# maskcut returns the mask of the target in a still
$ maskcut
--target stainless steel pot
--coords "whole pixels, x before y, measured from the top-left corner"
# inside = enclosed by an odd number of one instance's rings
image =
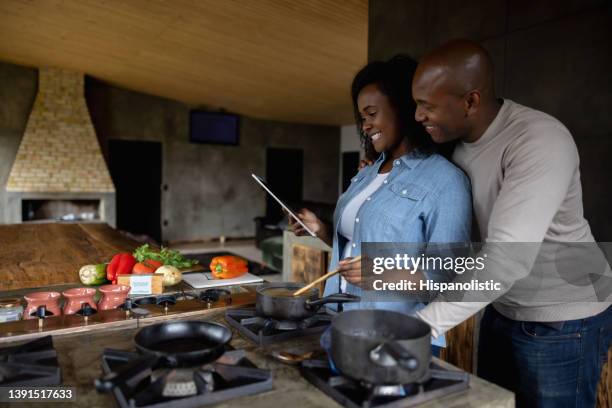
[[[283,320],[301,320],[309,317],[315,314],[323,304],[334,303],[358,302],[360,297],[348,294],[335,294],[322,298],[318,298],[319,293],[318,289],[314,288],[299,296],[292,296],[292,293],[306,285],[301,283],[280,282],[278,283],[268,283],[260,285],[256,291],[256,313],[260,316],[268,317]]]
[[[350,310],[340,314],[333,319],[331,327],[331,357],[335,365],[343,375],[373,384],[395,384],[422,383],[429,379],[429,364],[431,359],[430,328],[425,322],[398,312],[379,310]]]

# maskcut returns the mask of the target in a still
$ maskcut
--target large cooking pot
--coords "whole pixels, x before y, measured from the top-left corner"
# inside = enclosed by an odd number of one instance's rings
[[[332,320],[331,331],[331,357],[338,370],[349,377],[375,384],[395,384],[422,383],[429,379],[429,364],[431,359],[430,328],[428,324],[416,318],[397,312],[382,310],[349,310],[338,315]]]
[[[305,319],[315,314],[323,304],[336,303],[359,302],[360,297],[348,294],[335,294],[319,299],[319,292],[317,288],[312,289],[299,296],[293,296],[293,293],[304,286],[306,284],[286,282],[278,282],[276,283],[268,283],[260,285],[256,291],[256,313],[260,316],[273,318],[281,320],[291,320],[293,321]]]

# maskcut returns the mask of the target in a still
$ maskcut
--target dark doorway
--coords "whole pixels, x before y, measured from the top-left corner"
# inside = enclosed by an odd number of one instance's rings
[[[359,164],[359,152],[342,152],[342,192],[346,191],[351,182],[351,178],[357,173]]]
[[[157,242],[161,242],[161,193],[162,171],[162,147],[160,142],[152,142],[109,140],[109,163],[110,171],[116,190],[116,216],[117,228],[135,234],[144,234],[154,238]]]
[[[273,192],[290,206],[299,206],[303,199],[303,151],[300,149],[286,149],[268,148],[266,159],[266,181]],[[281,208],[274,199],[266,194],[266,218],[271,222],[277,222],[284,216]]]

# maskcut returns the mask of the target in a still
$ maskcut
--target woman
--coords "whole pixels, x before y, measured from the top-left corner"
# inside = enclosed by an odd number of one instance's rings
[[[349,263],[351,258],[361,254],[361,242],[417,243],[421,244],[466,242],[470,241],[471,211],[471,194],[468,178],[456,167],[434,151],[434,145],[422,126],[413,119],[416,106],[411,94],[411,82],[417,63],[409,57],[398,56],[386,62],[371,62],[358,72],[352,83],[352,97],[357,125],[367,157],[376,160],[370,165],[363,167],[353,179],[348,189],[338,200],[332,226],[327,226],[309,210],[302,209],[297,216],[320,238],[333,247],[329,271],[339,267],[341,276],[335,275],[326,282],[325,296],[339,291],[362,296],[362,302],[345,304],[344,309],[360,308],[393,310],[413,314],[425,304],[404,298],[400,301],[390,301],[366,295],[361,288],[361,261]],[[291,223],[292,230],[299,235],[306,233],[297,223]],[[444,339],[436,339],[433,344],[443,345]]]

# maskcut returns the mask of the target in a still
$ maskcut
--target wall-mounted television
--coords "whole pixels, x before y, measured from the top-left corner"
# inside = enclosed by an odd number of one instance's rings
[[[193,143],[220,144],[227,145],[238,145],[239,141],[239,116],[231,114],[217,112],[199,111],[195,110],[190,112],[189,140]]]

